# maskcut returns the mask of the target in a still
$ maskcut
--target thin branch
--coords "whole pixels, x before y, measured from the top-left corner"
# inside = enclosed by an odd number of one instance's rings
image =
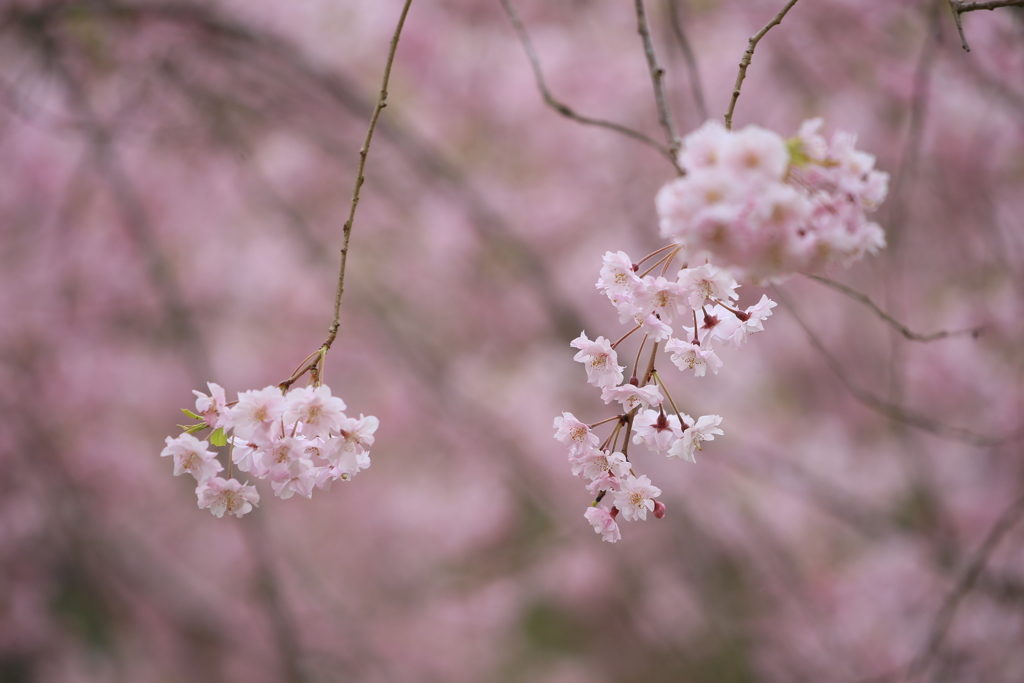
[[[664,86],[664,68],[658,63],[644,7],[643,0],[635,0],[638,31],[642,39],[646,58],[649,68],[659,116],[659,122],[664,130],[668,143],[668,148],[673,158],[675,160],[681,147],[681,141],[672,121]]]
[[[981,326],[967,329],[951,331],[945,330],[927,334],[915,333],[884,311],[867,296],[842,284],[821,276],[810,274],[804,274],[809,278],[825,285],[837,291],[871,309],[876,315],[907,339],[911,341],[926,343],[946,338],[960,336],[970,336],[977,339],[984,330]]]
[[[952,13],[955,26],[960,39],[962,48],[967,52],[970,52],[970,48],[968,44],[963,30],[961,16],[961,12],[958,7],[959,3],[955,0],[948,0],[949,5]]]
[[[739,65],[739,69],[730,102],[724,117],[726,129],[731,129],[733,113],[740,93],[742,84],[757,44],[769,30],[780,23],[791,8],[796,4],[797,0],[789,0],[779,13],[759,31],[749,39],[748,47]]]
[[[828,351],[820,340],[803,320],[778,288],[774,287],[774,297],[787,308],[807,336],[810,342],[823,357],[826,363],[852,397],[863,405],[887,417],[943,438],[970,444],[979,447],[991,447],[1024,438],[1024,428],[1009,434],[993,437],[964,428],[947,425],[935,419],[915,412],[898,404],[884,400],[873,394],[860,388],[852,383],[839,363]]]
[[[960,603],[973,588],[984,569],[991,555],[1004,537],[1024,516],[1024,495],[1009,506],[993,525],[956,584],[947,596],[933,622],[925,645],[922,651],[908,667],[905,680],[911,681],[925,674],[929,666],[937,655],[950,628],[957,609]]]
[[[1005,7],[1024,7],[1024,0],[990,0],[983,2],[964,2],[961,0],[952,0],[952,3],[958,13],[980,10],[992,10]]]
[[[500,0],[504,10],[510,21],[531,65],[537,87],[547,105],[563,116],[579,123],[608,129],[619,133],[652,147],[668,158],[675,165],[674,154],[667,148],[652,138],[640,132],[619,124],[605,120],[588,117],[579,114],[553,96],[545,81],[538,56],[523,23],[510,0]]]
[[[370,144],[381,111],[386,106],[388,83],[401,32],[412,0],[405,0],[395,31],[391,39],[379,96],[375,105],[368,130],[359,154],[360,158],[348,217],[343,228],[343,242],[334,310],[334,317],[329,330],[329,335],[322,346],[328,350],[336,338],[340,325],[340,310],[341,300],[344,290],[344,279],[352,227],[360,196],[360,190],[365,180],[364,171]]]
[[[960,38],[962,47],[965,51],[970,52],[970,48],[966,40],[962,26],[961,15],[965,12],[981,10],[992,10],[1005,7],[1024,7],[1024,0],[991,0],[980,2],[965,2],[962,0],[948,0],[954,19],[955,24]]]
[[[707,120],[708,114],[701,81],[695,55],[683,29],[676,0],[668,0],[671,29],[677,41],[686,66],[692,92],[701,121]]]

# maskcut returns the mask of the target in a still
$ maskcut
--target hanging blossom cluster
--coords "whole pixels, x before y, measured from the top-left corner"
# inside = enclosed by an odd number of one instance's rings
[[[864,217],[885,199],[889,175],[874,169],[874,156],[855,149],[856,136],[837,131],[828,142],[820,133],[821,118],[804,122],[795,136],[787,140],[773,132],[752,125],[734,132],[711,120],[685,138],[678,162],[686,174],[662,187],[656,198],[662,236],[685,246],[685,258],[710,258],[715,264],[729,269],[742,280],[762,281],[779,280],[795,272],[816,271],[835,263],[845,266],[886,246],[882,228]]]
[[[196,411],[184,410],[187,415],[202,422],[184,427],[185,432],[176,438],[167,437],[161,456],[173,457],[175,477],[188,472],[198,481],[196,492],[199,509],[209,509],[217,518],[229,513],[241,517],[259,503],[259,495],[255,486],[242,483],[230,475],[234,469],[258,479],[268,479],[275,494],[284,500],[296,494],[311,498],[314,487],[326,490],[338,479],[347,481],[360,471],[370,466],[369,450],[379,423],[374,416],[347,417],[345,401],[332,395],[329,387],[321,384],[286,390],[274,386],[239,393],[236,402],[227,403],[224,388],[209,382],[210,396],[196,391]],[[228,449],[229,474],[227,479],[217,476],[224,469],[215,452],[208,449],[211,444]],[[209,441],[201,441],[193,434],[212,428]]]
[[[572,473],[589,481],[586,489],[597,498],[584,514],[605,541],[614,542],[622,538],[617,520],[646,520],[649,511],[657,518],[665,517],[665,505],[657,499],[662,493],[646,475],[637,475],[628,456],[630,441],[669,458],[693,462],[703,443],[723,434],[720,415],[704,415],[695,419],[679,410],[656,367],[661,346],[678,369],[698,377],[717,373],[723,364],[715,348],[743,345],[749,335],[760,330],[776,304],[765,296],[745,310],[736,306],[738,284],[730,273],[710,264],[680,268],[672,280],[665,275],[681,247],[671,244],[635,263],[623,252],[606,252],[597,286],[618,310],[621,321],[633,327],[615,343],[601,336],[591,341],[584,332],[570,344],[579,350],[574,359],[584,365],[588,383],[601,389],[604,403],[618,405],[618,414],[593,424],[582,423],[569,411],[554,419],[555,438],[568,446]],[[624,381],[624,366],[619,365],[617,346],[634,334],[644,335],[628,380]],[[652,343],[646,370],[638,377],[637,371],[644,347]],[[611,434],[601,442],[593,428],[614,422]],[[642,263],[660,254],[664,255],[641,273]],[[661,274],[651,274],[661,266]],[[600,504],[610,498],[608,507]]]
[[[855,136],[839,132],[828,141],[819,134],[821,119],[806,121],[791,140],[752,125],[735,133],[711,121],[685,138],[678,161],[685,174],[662,188],[656,198],[662,236],[673,241],[634,264],[625,252],[605,253],[597,288],[606,294],[629,329],[616,343],[600,336],[591,341],[584,333],[570,344],[579,351],[573,359],[585,365],[588,383],[602,390],[603,402],[619,406],[614,416],[588,425],[567,411],[554,420],[555,438],[568,446],[572,473],[588,481],[587,489],[596,498],[584,515],[606,542],[621,540],[618,520],[646,520],[648,512],[661,519],[666,511],[658,489],[646,475],[638,475],[628,454],[629,444],[641,444],[654,453],[692,462],[703,443],[723,434],[720,415],[692,417],[680,411],[657,370],[660,349],[678,369],[698,377],[718,373],[723,364],[715,349],[742,346],[750,334],[760,331],[776,304],[766,296],[745,309],[738,306],[737,280],[760,282],[780,280],[798,271],[816,270],[835,263],[846,265],[885,246],[883,230],[864,217],[885,198],[889,176],[874,169],[874,157],[854,148]],[[642,339],[628,381],[618,359],[618,347],[633,334]],[[637,374],[645,347],[650,349],[645,371]],[[603,440],[593,430],[611,424],[611,433]],[[669,268],[678,257],[684,263],[670,279]]]

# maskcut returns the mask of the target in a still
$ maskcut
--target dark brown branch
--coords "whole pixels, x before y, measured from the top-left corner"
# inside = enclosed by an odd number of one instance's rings
[[[405,0],[395,31],[391,39],[379,96],[373,111],[369,127],[364,141],[359,153],[360,157],[352,197],[349,214],[343,228],[343,240],[334,310],[334,317],[329,330],[329,335],[322,346],[328,350],[336,338],[340,324],[340,310],[341,300],[344,290],[344,279],[352,227],[360,196],[360,191],[365,179],[364,173],[367,156],[380,113],[387,103],[387,90],[390,74],[402,29],[412,0]]]
[[[693,96],[701,121],[707,120],[708,114],[701,81],[695,55],[683,29],[676,0],[668,0],[668,4],[671,28],[681,51],[687,70]]]
[[[675,164],[674,154],[667,148],[652,138],[640,132],[619,124],[601,119],[597,119],[581,115],[553,96],[545,81],[538,56],[524,25],[510,0],[500,0],[503,8],[513,26],[515,32],[529,60],[537,87],[547,105],[563,116],[578,123],[612,130],[654,148]]]
[[[991,0],[980,2],[965,2],[962,0],[948,0],[954,18],[954,22],[960,38],[962,47],[965,51],[969,52],[970,48],[966,40],[962,26],[961,15],[966,12],[981,10],[992,10],[1005,7],[1024,7],[1024,0]]]
[[[974,587],[983,571],[991,555],[1005,536],[1024,516],[1024,496],[1021,496],[1008,507],[992,526],[978,549],[964,570],[960,578],[946,597],[933,622],[923,650],[908,667],[905,680],[909,682],[924,675],[939,651],[951,625],[959,604]]]
[[[958,13],[980,10],[992,10],[1005,7],[1024,7],[1024,0],[989,0],[985,2],[964,2],[961,0],[952,0],[952,3]]]
[[[749,39],[749,44],[739,65],[739,69],[729,105],[724,117],[726,129],[731,129],[733,113],[740,93],[742,84],[757,44],[769,30],[780,23],[791,8],[796,4],[797,0],[789,0],[779,13],[759,31]]]
[[[672,121],[664,86],[664,69],[657,60],[646,14],[642,0],[634,0],[637,19],[638,32],[642,39],[654,91],[660,124],[664,130],[668,144],[668,149],[674,161],[677,157],[682,144]]]
[[[946,338],[960,336],[969,336],[976,338],[984,331],[983,327],[977,327],[952,331],[945,330],[924,334],[914,332],[884,311],[867,296],[842,284],[821,276],[810,274],[804,275],[831,288],[860,303],[870,309],[881,319],[907,339],[911,341],[926,343]]]

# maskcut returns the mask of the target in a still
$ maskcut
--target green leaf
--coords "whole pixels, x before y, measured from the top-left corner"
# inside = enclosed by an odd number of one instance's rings
[[[199,424],[191,425],[178,425],[185,433],[189,434],[193,434],[203,430],[208,426],[204,422]]]
[[[219,428],[210,435],[209,439],[211,444],[215,446],[225,446],[227,443],[226,436],[222,428]]]
[[[201,420],[204,418],[202,416],[195,413],[188,409],[181,409],[184,414],[191,418]]]

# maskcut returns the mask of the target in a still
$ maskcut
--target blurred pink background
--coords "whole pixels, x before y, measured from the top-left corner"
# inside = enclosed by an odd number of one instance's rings
[[[615,339],[625,330],[595,285],[602,253],[621,249],[635,257],[660,247],[652,197],[675,171],[657,152],[616,133],[571,122],[544,105],[522,48],[498,0],[416,0],[403,33],[354,228],[339,339],[328,356],[325,380],[354,412],[380,417],[371,469],[311,499],[277,500],[261,481],[261,504],[248,517],[216,519],[196,506],[191,477],[174,478],[160,450],[208,380],[234,393],[279,382],[327,336],[342,232],[358,158],[400,1],[55,2],[6,0],[0,14],[0,681],[370,681],[590,683],[648,681],[1024,681],[1024,490],[1024,11],[1010,8],[963,15],[971,52],[963,52],[945,1],[802,1],[758,46],[736,110],[736,127],[754,123],[790,135],[805,118],[824,116],[826,133],[847,129],[892,177],[889,199],[873,217],[887,230],[884,254],[828,276],[864,293],[916,332],[984,327],[984,334],[917,343],[903,339],[865,306],[799,275],[767,293],[781,303],[763,332],[730,356],[718,376],[671,379],[697,412],[721,414],[725,432],[692,465],[649,457],[642,466],[663,490],[667,519],[626,525],[621,543],[603,544],[582,516],[590,500],[553,438],[552,419],[567,410],[588,421],[607,413],[567,344],[582,331]],[[632,3],[516,1],[554,95],[577,111],[661,136]],[[709,118],[723,115],[747,40],[781,8],[781,1],[676,1],[677,19],[692,47]],[[683,134],[704,122],[666,0],[646,3],[677,126]],[[744,286],[740,302],[753,304],[763,291]]]

